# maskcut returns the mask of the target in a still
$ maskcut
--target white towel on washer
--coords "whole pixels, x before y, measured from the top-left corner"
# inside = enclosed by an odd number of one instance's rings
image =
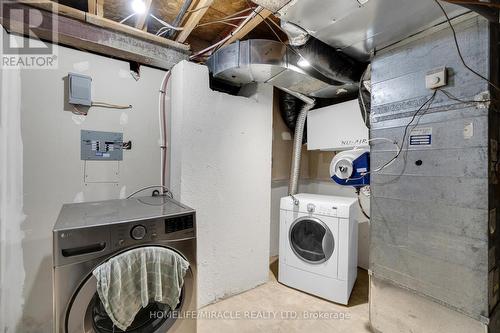
[[[95,269],[93,273],[97,280],[97,291],[100,298],[108,315],[115,325],[122,330],[126,330],[130,325],[141,308],[147,306],[152,300],[167,305],[174,310],[178,305],[185,274],[189,266],[188,262],[176,252],[162,247],[142,247],[125,252],[110,259]]]

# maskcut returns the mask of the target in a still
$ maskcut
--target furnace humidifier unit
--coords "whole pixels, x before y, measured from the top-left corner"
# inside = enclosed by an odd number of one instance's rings
[[[351,186],[359,188],[370,184],[369,163],[370,163],[369,148],[356,148],[351,150],[340,152],[333,157],[330,167],[330,175],[332,180],[336,183],[345,186]]]

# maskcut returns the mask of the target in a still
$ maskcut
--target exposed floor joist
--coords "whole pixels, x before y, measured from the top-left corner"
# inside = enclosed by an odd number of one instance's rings
[[[13,3],[9,5],[21,10],[10,11],[10,18],[1,17],[1,24],[10,32],[22,34],[26,31],[30,30],[38,37],[45,40],[122,59],[165,69],[170,69],[179,61],[188,59],[189,53],[189,46],[149,34],[145,32],[92,14],[84,13],[72,8],[57,6],[47,6],[47,2],[37,8],[44,7],[52,11],[40,10],[43,17],[41,26],[27,28],[23,16],[23,9],[27,9],[27,5],[19,3]],[[54,34],[49,23],[51,19],[56,20],[58,29]]]
[[[104,15],[104,0],[96,0],[96,12],[95,14],[100,17],[103,17]]]
[[[95,15],[78,10],[67,6],[61,5],[49,0],[40,0],[36,1],[30,0],[19,0],[18,3],[24,4],[33,7],[46,10],[54,14],[64,16],[82,21],[104,28],[120,32],[152,42],[167,46],[172,48],[186,51],[190,51],[190,46],[185,44],[180,43],[164,38],[155,35],[105,18],[99,15],[99,2],[102,6],[103,0],[97,0],[98,6],[98,14]]]
[[[224,42],[222,46],[228,45],[242,38],[255,28],[273,13],[267,9],[261,7],[256,9],[257,13],[258,13],[243,26],[237,30],[237,32],[233,34],[231,38]]]
[[[96,15],[97,13],[97,0],[88,0],[88,13]]]
[[[143,30],[146,20],[146,19],[149,14],[151,8],[152,0],[146,0],[144,1],[146,10],[145,10],[144,14],[139,15],[137,18],[135,26],[138,30],[139,29]]]
[[[214,0],[200,0],[198,4],[191,14],[187,20],[185,26],[184,24],[183,29],[179,34],[176,39],[176,41],[181,43],[185,42],[191,33],[195,28],[205,14],[208,9],[212,4]]]

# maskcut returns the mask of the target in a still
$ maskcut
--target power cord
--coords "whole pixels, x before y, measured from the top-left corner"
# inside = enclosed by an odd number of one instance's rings
[[[99,107],[117,109],[131,109],[132,107],[132,105],[124,105],[110,104],[110,103],[95,101],[97,102],[92,102],[91,105],[93,107]]]
[[[370,219],[370,217],[366,212],[363,206],[362,206],[360,194],[360,188],[356,188],[356,191],[358,202],[359,207],[363,215],[368,219]]]
[[[126,199],[130,199],[131,198],[135,195],[145,190],[155,188],[162,188],[163,190],[163,194],[168,196],[173,199],[173,195],[171,191],[165,186],[159,185],[150,185],[152,186],[147,186],[139,189],[135,191],[128,196],[127,195]]]
[[[452,31],[454,41],[458,55],[464,67],[474,74],[487,82],[494,88],[498,91],[500,91],[500,87],[495,84],[491,81],[473,69],[466,63],[461,52],[457,37],[457,35],[454,27],[446,11],[439,1],[438,0],[434,0],[437,5],[439,6],[445,17]]]
[[[438,88],[437,90],[444,94],[448,99],[456,101],[467,104],[478,103],[486,103],[494,101],[492,99],[478,100],[466,100],[460,99],[448,91]]]
[[[402,144],[398,146],[397,143],[392,142],[398,147],[398,150],[394,157],[384,164],[376,169],[362,174],[362,177],[356,179],[360,179],[366,175],[374,172],[378,172],[382,170],[394,162],[400,155],[404,148],[407,133],[410,126],[419,114],[422,109],[427,105],[427,107],[421,115],[424,115],[430,108],[437,94],[437,90],[435,90],[429,99],[428,99],[419,107],[405,127],[401,143]],[[384,138],[379,138],[382,139]]]

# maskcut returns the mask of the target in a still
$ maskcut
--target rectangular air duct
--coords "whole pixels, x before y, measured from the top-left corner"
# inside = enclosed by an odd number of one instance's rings
[[[423,108],[408,128],[404,150],[394,163],[372,176],[370,261],[371,279],[370,315],[373,328],[383,333],[402,332],[486,332],[498,332],[498,309],[500,260],[499,223],[500,194],[498,164],[499,116],[492,103],[467,101],[497,99],[498,93],[485,81],[464,67],[460,61],[449,25],[445,23],[376,55],[372,64],[372,101],[370,137],[401,141],[406,127],[420,106],[432,96],[433,91],[425,88],[425,75],[427,71],[442,66],[448,67],[449,83],[443,88],[448,94],[438,91],[430,109]],[[498,28],[479,16],[467,15],[453,21],[463,56],[468,66],[498,83]],[[394,157],[394,148],[391,143],[377,142],[372,145],[371,164],[374,169]],[[420,145],[411,145],[409,136],[424,133],[429,140]],[[434,304],[436,311],[429,311],[421,304]],[[433,330],[425,330],[429,323],[435,323]],[[398,313],[397,326],[394,318]]]

